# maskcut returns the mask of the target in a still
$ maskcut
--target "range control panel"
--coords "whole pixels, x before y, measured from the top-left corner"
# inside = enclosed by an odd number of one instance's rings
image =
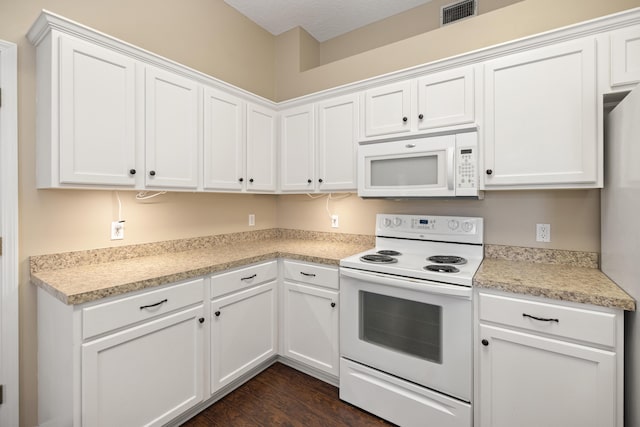
[[[483,243],[483,218],[475,217],[444,216],[391,214],[377,214],[376,236],[405,238],[425,240],[436,240],[469,243]]]

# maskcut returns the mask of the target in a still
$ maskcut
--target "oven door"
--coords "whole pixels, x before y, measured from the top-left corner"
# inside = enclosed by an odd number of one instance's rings
[[[435,137],[362,145],[358,149],[358,196],[363,197],[451,197],[455,196],[454,165],[455,143],[456,139],[455,134]]]
[[[400,277],[345,268],[341,268],[340,317],[340,350],[343,357],[468,402],[471,402],[472,352],[472,288]]]

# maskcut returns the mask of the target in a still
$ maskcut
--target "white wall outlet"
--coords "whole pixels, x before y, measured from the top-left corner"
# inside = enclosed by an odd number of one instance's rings
[[[255,226],[255,214],[249,214],[248,217],[248,225],[251,226]]]
[[[339,219],[338,215],[331,215],[331,227],[334,228],[338,228],[339,226]]]
[[[124,221],[113,221],[111,224],[111,240],[122,240],[124,237]]]
[[[551,240],[551,233],[550,224],[536,224],[536,241],[541,242],[550,242]]]

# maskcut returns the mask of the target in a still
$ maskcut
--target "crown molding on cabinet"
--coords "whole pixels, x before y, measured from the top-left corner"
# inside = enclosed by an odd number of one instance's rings
[[[27,39],[36,46],[52,30],[57,30],[121,52],[147,63],[164,68],[206,84],[212,84],[246,100],[259,103],[278,111],[326,99],[332,97],[350,94],[381,85],[417,77],[424,74],[442,71],[461,66],[473,64],[514,53],[586,36],[599,34],[640,23],[640,7],[625,11],[510,41],[443,59],[324,90],[281,102],[275,102],[259,96],[218,79],[98,31],[44,9],[28,31]]]
[[[35,46],[42,42],[50,31],[55,30],[82,39],[128,56],[140,61],[178,74],[196,81],[202,84],[211,85],[223,89],[236,96],[272,109],[277,109],[277,103],[199,71],[116,38],[44,9],[40,14],[27,33],[27,39]]]

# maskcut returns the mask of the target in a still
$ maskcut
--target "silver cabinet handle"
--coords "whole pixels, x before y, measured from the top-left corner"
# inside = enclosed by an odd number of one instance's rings
[[[415,148],[416,146],[416,144],[410,143],[411,144],[406,144],[405,147],[408,148]]]

